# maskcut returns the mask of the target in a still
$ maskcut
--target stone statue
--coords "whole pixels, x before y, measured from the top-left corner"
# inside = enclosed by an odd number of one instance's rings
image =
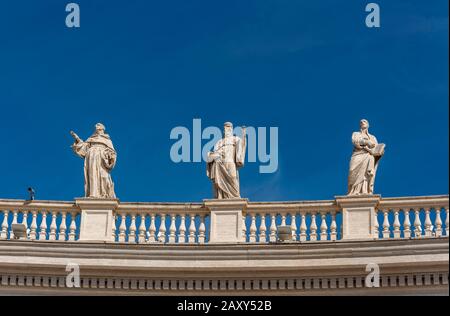
[[[75,141],[72,148],[77,155],[84,159],[85,194],[85,197],[94,198],[116,198],[114,191],[114,184],[111,178],[110,174],[116,163],[117,154],[114,148],[109,135],[105,133],[105,127],[101,122],[95,125],[95,133],[85,141],[81,140],[73,131],[70,132]]]
[[[208,153],[207,168],[207,176],[213,181],[214,198],[219,199],[240,198],[239,174],[238,169],[243,167],[245,158],[246,148],[246,132],[245,127],[242,127],[242,139],[233,135],[233,124],[227,121],[224,125],[224,137],[215,144],[214,151]]]
[[[379,161],[384,154],[385,144],[378,144],[377,139],[368,132],[369,126],[369,122],[363,118],[360,122],[360,131],[352,133],[352,140],[354,147],[350,163],[350,167],[348,179],[348,195],[373,194],[374,182]]]

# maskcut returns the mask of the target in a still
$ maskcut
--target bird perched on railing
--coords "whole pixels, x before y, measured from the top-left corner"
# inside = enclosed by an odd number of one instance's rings
[[[35,199],[35,192],[33,188],[31,187],[28,188],[29,196],[29,200],[31,201]]]

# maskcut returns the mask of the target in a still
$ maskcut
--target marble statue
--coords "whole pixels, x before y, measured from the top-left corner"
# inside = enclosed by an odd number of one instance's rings
[[[246,153],[246,131],[244,126],[242,129],[242,140],[240,137],[233,135],[233,124],[227,121],[224,125],[224,137],[215,144],[214,151],[208,153],[207,168],[207,175],[213,183],[214,198],[219,199],[240,198],[239,174],[238,169],[243,167]]]
[[[110,174],[116,163],[117,154],[114,148],[109,135],[105,133],[105,127],[102,123],[95,124],[95,133],[85,141],[81,140],[73,131],[70,132],[75,141],[72,148],[79,157],[84,158],[85,195],[85,197],[92,198],[116,198],[114,190],[114,184]]]
[[[363,118],[360,122],[360,131],[352,133],[352,142],[354,146],[351,158],[348,180],[348,195],[373,194],[374,183],[379,161],[384,154],[385,144],[378,144],[376,137],[368,133],[369,126],[369,122]]]

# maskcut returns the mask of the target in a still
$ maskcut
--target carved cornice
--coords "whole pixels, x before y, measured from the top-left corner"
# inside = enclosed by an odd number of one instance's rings
[[[199,278],[194,279],[178,278],[144,278],[100,277],[81,277],[80,282],[80,287],[67,287],[65,276],[61,275],[5,274],[0,272],[0,293],[34,293],[59,295],[70,294],[93,295],[115,295],[119,294],[138,295],[332,295],[336,295],[419,294],[435,294],[448,295],[448,272],[423,273],[418,273],[381,275],[379,287],[366,287],[365,276],[317,277],[277,278]]]

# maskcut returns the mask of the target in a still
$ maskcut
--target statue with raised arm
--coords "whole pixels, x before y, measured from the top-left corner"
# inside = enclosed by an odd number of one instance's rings
[[[110,174],[116,163],[117,154],[114,148],[111,140],[108,134],[105,133],[105,127],[101,122],[95,125],[95,133],[85,141],[72,131],[70,132],[74,140],[72,148],[79,157],[84,158],[85,195],[85,197],[92,198],[116,198],[114,190],[114,184],[111,178]]]
[[[240,198],[239,174],[238,169],[243,167],[246,153],[246,132],[245,127],[242,127],[242,140],[240,137],[233,135],[233,124],[227,121],[224,125],[224,137],[215,144],[214,151],[208,153],[207,170],[207,175],[213,183],[214,198],[219,199]]]
[[[375,136],[368,133],[369,126],[369,122],[363,118],[360,122],[360,131],[352,134],[353,151],[350,163],[350,167],[348,179],[348,195],[373,194],[374,183],[379,161],[384,154],[385,144],[379,144]]]

